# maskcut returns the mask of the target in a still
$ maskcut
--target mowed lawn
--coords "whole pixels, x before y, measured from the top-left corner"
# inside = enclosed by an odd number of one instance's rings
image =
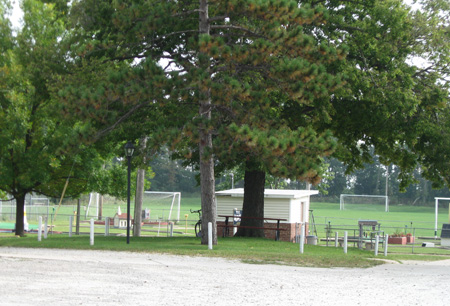
[[[384,205],[347,205],[345,210],[339,210],[339,203],[316,203],[311,203],[311,207],[318,233],[324,234],[326,225],[337,226],[358,227],[358,220],[375,220],[381,224],[381,229],[387,234],[391,234],[397,231],[401,231],[411,233],[415,232],[416,236],[424,236],[429,237],[434,236],[435,224],[435,207],[413,206],[389,206],[389,212],[384,212]],[[442,223],[449,223],[449,209],[440,207],[438,211],[438,236],[442,227]]]

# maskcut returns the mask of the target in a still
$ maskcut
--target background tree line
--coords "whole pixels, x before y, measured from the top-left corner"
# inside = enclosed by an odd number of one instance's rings
[[[434,197],[450,197],[450,192],[447,187],[436,189],[432,187],[432,182],[422,177],[420,168],[415,169],[414,174],[415,183],[408,186],[404,191],[400,191],[399,171],[398,167],[391,165],[387,167],[381,163],[377,156],[373,155],[373,162],[364,164],[362,169],[359,169],[352,173],[347,173],[345,164],[334,158],[329,158],[324,161],[327,170],[321,183],[317,186],[312,186],[312,189],[319,189],[321,193],[313,199],[317,201],[339,202],[340,194],[382,195],[386,195],[386,176],[388,184],[388,193],[390,204],[395,205],[399,204],[420,206],[427,205],[434,205]],[[183,193],[187,196],[199,196],[198,171],[195,167],[184,165],[182,161],[172,159],[168,150],[159,151],[150,161],[150,165],[154,173],[154,178],[148,177],[151,184],[151,190],[158,191],[178,191]],[[216,190],[232,189],[232,183],[235,188],[243,188],[244,170],[236,168],[219,175],[216,179]],[[283,179],[267,175],[265,187],[275,189],[306,189],[306,183],[301,181]]]

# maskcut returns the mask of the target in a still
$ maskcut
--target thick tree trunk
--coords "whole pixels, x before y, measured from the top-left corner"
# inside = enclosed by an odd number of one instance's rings
[[[264,237],[264,230],[260,228],[264,226],[264,220],[260,219],[264,217],[264,196],[265,172],[256,168],[251,162],[247,162],[244,180],[244,195],[242,216],[245,217],[259,218],[257,219],[250,219],[242,218],[240,224],[241,226],[256,227],[258,228],[239,228],[235,236],[248,237]]]
[[[24,236],[24,213],[25,199],[25,195],[21,195],[19,196],[15,196],[16,204],[16,219],[15,230],[15,234],[18,235],[22,237]]]
[[[200,97],[199,101],[200,105],[199,112],[200,116],[205,120],[200,127],[200,141],[199,145],[200,161],[200,175],[201,197],[202,219],[202,233],[201,244],[208,244],[208,223],[212,222],[212,244],[217,244],[216,214],[215,195],[214,161],[212,153],[212,136],[211,131],[205,123],[206,121],[208,125],[211,118],[211,104],[210,89],[200,89]],[[199,33],[204,34],[209,34],[210,27],[208,17],[208,0],[200,0],[199,21]],[[200,63],[200,67],[205,69],[209,73],[209,60],[204,60]]]
[[[135,198],[134,219],[133,232],[133,236],[138,237],[140,237],[141,233],[142,213],[143,200],[144,190],[145,170],[143,169],[138,169],[137,176],[136,191]]]
[[[136,192],[135,197],[134,220],[133,232],[133,236],[140,237],[141,233],[142,213],[143,200],[145,188],[144,189],[145,181],[145,170],[140,168],[139,168],[137,172]],[[147,137],[140,138],[140,148],[141,152],[145,152],[147,145]],[[146,164],[146,158],[144,155],[143,159],[143,163]]]

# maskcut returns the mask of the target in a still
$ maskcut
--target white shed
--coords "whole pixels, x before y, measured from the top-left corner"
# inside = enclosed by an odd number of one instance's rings
[[[318,194],[318,190],[293,190],[271,189],[265,189],[264,210],[264,218],[276,218],[287,219],[287,223],[293,223],[308,222],[309,218],[310,196]],[[243,202],[244,190],[242,187],[237,189],[226,190],[216,192],[217,215],[232,215],[235,208],[241,210]],[[224,218],[217,217],[217,221],[223,221]]]

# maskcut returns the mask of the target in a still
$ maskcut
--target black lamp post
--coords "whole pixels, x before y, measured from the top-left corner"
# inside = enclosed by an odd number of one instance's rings
[[[127,244],[129,244],[130,238],[130,209],[130,192],[131,186],[130,188],[131,174],[131,158],[134,152],[134,148],[135,148],[132,142],[127,142],[125,146],[125,151],[128,162],[128,173],[127,180],[128,184],[127,189]]]

